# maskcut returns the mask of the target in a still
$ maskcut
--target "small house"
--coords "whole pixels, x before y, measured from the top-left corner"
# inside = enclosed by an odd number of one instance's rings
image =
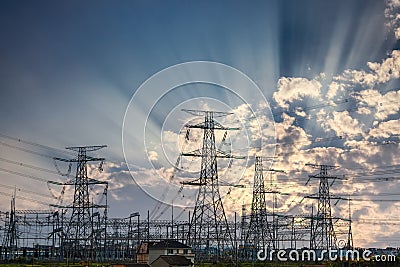
[[[178,241],[174,240],[168,240],[164,240],[151,242],[142,242],[137,252],[137,263],[145,263],[150,264],[160,257],[162,255],[175,255],[182,256],[188,259],[194,264],[194,254],[192,251],[191,247],[184,244]]]

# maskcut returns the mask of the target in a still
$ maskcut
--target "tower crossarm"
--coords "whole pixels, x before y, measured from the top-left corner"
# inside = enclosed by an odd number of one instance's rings
[[[224,158],[241,159],[245,159],[245,156],[241,156],[233,155],[224,151],[216,149],[216,153],[215,157],[220,158]],[[201,149],[196,149],[198,150],[193,150],[195,151],[181,153],[181,156],[201,157],[204,157],[204,153],[203,155]]]
[[[78,152],[83,149],[87,152],[90,152],[95,151],[100,149],[105,148],[108,146],[106,145],[96,145],[94,146],[82,146],[70,147],[66,147],[66,149],[71,150]]]
[[[223,126],[219,123],[214,121],[214,124],[212,129],[217,130],[239,130],[242,128],[238,127],[225,127]],[[198,123],[200,124],[186,124],[185,127],[188,128],[206,129],[209,129],[209,126],[208,126],[203,123]]]
[[[66,162],[72,163],[77,162],[81,162],[83,161],[80,159],[67,159],[56,157],[52,158],[55,160]],[[95,161],[105,161],[105,158],[98,158],[89,156],[85,156],[87,157],[83,160],[84,162]]]
[[[106,185],[109,183],[106,181],[101,181],[91,178],[87,178],[87,184],[90,185],[97,185],[101,184]],[[69,181],[71,182],[58,183],[60,182],[52,182],[52,184],[63,185],[73,185],[76,183],[73,181]]]
[[[213,111],[197,110],[187,109],[183,109],[181,110],[195,116],[203,116],[207,114],[208,113],[212,113],[213,115],[213,117],[222,117],[230,115],[231,115],[235,114],[231,112],[225,112]]]
[[[340,166],[332,165],[328,165],[316,164],[308,163],[304,165],[314,168],[319,169],[325,168],[323,169],[329,170],[334,169],[339,167]]]

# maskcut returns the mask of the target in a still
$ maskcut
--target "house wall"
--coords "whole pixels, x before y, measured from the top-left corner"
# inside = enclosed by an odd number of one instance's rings
[[[137,263],[141,263],[150,264],[149,259],[149,254],[138,254],[137,257]]]

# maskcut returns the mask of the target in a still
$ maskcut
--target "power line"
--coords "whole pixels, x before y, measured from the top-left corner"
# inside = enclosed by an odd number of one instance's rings
[[[28,149],[23,148],[13,145],[8,144],[0,141],[0,145],[6,146],[10,148],[18,150],[29,153],[43,157],[53,159],[53,156],[51,156],[41,153]]]
[[[299,111],[308,111],[312,110],[321,109],[325,107],[337,107],[338,105],[347,104],[353,102],[358,102],[356,101],[357,100],[345,98],[347,99],[340,101],[335,101],[332,103],[322,103],[311,106],[301,107]],[[297,111],[288,112],[288,113],[285,111],[280,111],[276,112],[273,112],[273,116],[281,115],[284,113],[288,115],[297,115],[296,112]]]
[[[16,198],[23,200],[24,200],[37,203],[42,205],[49,206],[49,203],[47,202],[40,201],[36,199],[24,197],[22,196],[18,196],[17,194]],[[9,197],[13,197],[13,195],[11,194],[0,191],[0,195],[8,196]]]
[[[3,158],[0,158],[0,161],[6,162],[12,164],[33,169],[58,175],[64,176],[66,175],[61,175],[59,172],[44,168],[36,166],[23,163],[7,159]]]
[[[38,181],[43,182],[59,185],[64,185],[62,184],[64,183],[60,182],[49,180],[35,176],[22,173],[10,170],[3,168],[0,167],[0,171],[6,172],[12,174],[19,176],[24,177]]]
[[[0,136],[4,138],[16,141],[22,143],[38,147],[49,150],[56,151],[63,154],[67,154],[74,155],[71,152],[56,148],[29,141],[23,140],[19,138],[14,137],[0,133]]]
[[[0,187],[6,188],[14,190],[15,189],[19,191],[26,192],[24,193],[32,194],[43,197],[48,198],[54,199],[53,198],[52,196],[51,198],[51,196],[36,192],[30,190],[24,189],[17,187],[8,185],[0,184]]]

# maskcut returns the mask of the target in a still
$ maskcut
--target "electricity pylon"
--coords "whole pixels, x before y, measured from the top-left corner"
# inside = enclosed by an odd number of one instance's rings
[[[262,157],[256,156],[255,161],[255,167],[254,178],[253,191],[251,211],[250,218],[250,222],[249,229],[246,236],[246,245],[250,245],[257,251],[271,245],[272,236],[271,233],[267,218],[265,191],[263,169]]]
[[[255,257],[255,253],[261,249],[268,248],[275,249],[274,234],[271,224],[268,220],[268,216],[266,206],[266,194],[273,193],[275,199],[275,193],[280,193],[271,189],[267,191],[265,187],[264,171],[275,172],[283,172],[282,170],[268,169],[264,169],[263,164],[263,156],[255,156],[255,163],[254,176],[253,191],[252,202],[250,218],[250,222],[249,229],[246,236],[246,241],[245,243],[254,249],[253,253]],[[275,201],[273,201],[274,205],[273,211],[275,207]],[[275,225],[272,226],[275,230]],[[272,158],[267,158],[270,160]],[[274,212],[273,215],[274,218]]]
[[[189,182],[182,182],[182,184],[195,186],[199,186],[199,190],[197,196],[194,211],[191,219],[188,236],[189,242],[196,254],[196,261],[218,261],[224,258],[223,252],[225,248],[233,250],[233,242],[219,190],[217,158],[222,158],[229,159],[233,158],[238,159],[243,159],[244,157],[234,156],[217,148],[215,142],[215,130],[239,130],[239,128],[231,128],[223,126],[218,122],[213,119],[217,117],[224,117],[233,113],[197,110],[182,110],[194,116],[204,116],[204,121],[198,124],[188,124],[184,126],[189,130],[195,128],[203,130],[202,148],[186,153],[181,153],[182,156],[201,157],[201,163],[200,178]]]
[[[94,227],[94,223],[93,209],[103,208],[106,209],[107,205],[98,205],[93,203],[93,199],[90,199],[89,188],[90,185],[103,184],[107,185],[109,183],[96,180],[88,177],[88,162],[94,162],[101,161],[100,168],[105,159],[88,156],[87,153],[107,147],[104,145],[100,146],[92,146],[70,147],[66,148],[78,153],[77,158],[73,159],[54,158],[57,160],[72,163],[77,163],[75,180],[69,183],[64,183],[63,185],[74,185],[74,196],[72,205],[68,206],[56,206],[63,208],[72,209],[71,215],[64,235],[65,239],[63,243],[66,255],[67,258],[76,259],[82,259],[86,260],[93,259],[99,248],[94,247],[95,241],[94,239],[96,235]]]
[[[319,174],[313,175],[309,175],[309,179],[306,184],[312,178],[319,179],[319,190],[317,199],[318,199],[317,213],[315,217],[313,217],[313,226],[310,245],[312,249],[323,249],[328,250],[336,247],[337,245],[336,235],[334,230],[332,217],[331,206],[330,181],[328,180],[334,180],[331,182],[331,186],[335,180],[340,178],[336,176],[329,176],[327,171],[337,168],[337,166],[326,165],[310,164],[305,164],[314,168],[319,169]]]
[[[349,223],[348,232],[348,238],[346,246],[347,249],[349,250],[353,249],[353,243],[352,226],[351,209],[351,200],[349,195],[348,202],[348,219]]]

